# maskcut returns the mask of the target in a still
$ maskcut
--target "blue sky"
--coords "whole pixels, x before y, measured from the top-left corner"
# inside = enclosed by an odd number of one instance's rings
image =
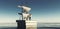
[[[57,21],[55,20],[60,20],[60,0],[29,0],[28,3],[29,4],[25,4],[32,8],[31,12],[32,14],[32,20],[40,20],[38,21],[45,20],[43,21],[49,20],[53,20]],[[15,20],[19,19],[18,11],[19,12],[22,10],[16,6],[21,5],[21,2],[26,0],[0,0],[0,20]],[[31,2],[31,3],[30,4],[30,2]]]

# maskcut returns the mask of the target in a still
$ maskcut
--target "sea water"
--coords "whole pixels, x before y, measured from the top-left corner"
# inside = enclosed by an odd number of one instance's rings
[[[60,28],[56,27],[39,27],[36,29],[60,29]],[[17,27],[1,27],[0,29],[17,29]]]
[[[60,23],[40,23],[37,25],[37,29],[60,29]],[[17,24],[15,23],[0,23],[0,29],[17,29]]]

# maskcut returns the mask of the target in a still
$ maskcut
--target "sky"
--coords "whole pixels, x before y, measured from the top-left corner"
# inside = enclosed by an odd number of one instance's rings
[[[25,5],[29,6],[31,8],[31,12],[30,12],[32,15],[32,20],[35,20],[43,22],[50,22],[48,21],[53,22],[60,22],[59,19],[60,21],[60,0],[0,0],[0,20],[4,21],[3,20],[5,21],[6,19],[6,23],[8,19],[8,21],[13,20],[18,20],[20,16],[19,17],[18,12],[22,11],[20,10],[22,9],[17,7],[18,5],[22,5],[22,3]],[[27,2],[26,4],[24,3]]]

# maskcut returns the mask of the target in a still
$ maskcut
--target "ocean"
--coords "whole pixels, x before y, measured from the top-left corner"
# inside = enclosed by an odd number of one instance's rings
[[[0,29],[17,29],[17,27],[0,27]]]
[[[60,27],[37,27],[37,29],[60,29]],[[17,29],[17,27],[0,27],[0,29]]]
[[[60,23],[39,23],[37,27],[37,29],[60,29]],[[0,24],[0,29],[17,29],[17,26],[16,25],[18,24],[14,23],[4,23]]]
[[[36,29],[60,29],[60,27],[39,27]]]

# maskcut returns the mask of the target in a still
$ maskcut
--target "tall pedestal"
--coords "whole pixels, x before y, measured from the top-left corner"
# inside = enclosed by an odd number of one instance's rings
[[[16,20],[17,24],[17,29],[37,29],[37,21],[30,21],[20,20]]]

